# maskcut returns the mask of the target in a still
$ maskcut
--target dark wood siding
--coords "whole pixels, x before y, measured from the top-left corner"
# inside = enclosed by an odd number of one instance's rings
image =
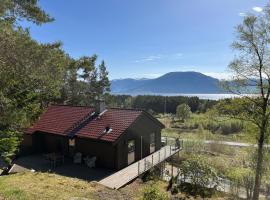
[[[60,152],[66,155],[68,155],[68,138],[64,136],[51,134],[47,133],[35,133],[32,135],[33,145],[33,149],[34,153],[43,153]]]
[[[75,142],[75,146],[76,152],[81,152],[83,155],[96,156],[97,160],[96,159],[96,164],[98,167],[102,167],[111,169],[115,169],[115,159],[116,161],[115,152],[115,147],[111,144],[113,143],[101,142],[103,141],[94,140],[83,138],[76,138]]]
[[[33,147],[32,149],[33,144],[32,135],[28,134],[23,134],[23,137],[20,145],[20,149],[19,154],[22,155],[32,154],[33,152]]]
[[[158,125],[152,118],[147,115],[149,114],[142,113],[136,121],[131,125],[117,142],[116,149],[117,147],[117,169],[119,169],[123,168],[127,166],[127,157],[128,151],[127,146],[128,140],[135,139],[135,161],[137,161],[144,157],[148,156],[150,153],[150,135],[151,133],[155,133],[155,139],[156,147],[155,151],[159,150],[161,147],[161,126]],[[141,136],[142,138],[142,146],[141,143]],[[142,153],[141,151],[142,148]]]

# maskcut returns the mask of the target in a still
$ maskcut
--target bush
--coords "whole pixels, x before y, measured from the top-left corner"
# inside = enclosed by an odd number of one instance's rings
[[[207,188],[199,186],[195,187],[193,187],[195,186],[189,183],[183,183],[179,185],[180,191],[181,191],[189,195],[193,196],[197,197],[195,196],[200,196],[204,198],[211,198],[217,191],[215,189],[211,188]]]
[[[143,198],[143,200],[169,200],[169,198],[167,194],[167,193],[160,191],[156,185],[153,184],[148,186],[144,189]]]
[[[189,106],[185,104],[181,104],[177,106],[176,113],[176,117],[182,121],[184,122],[186,119],[190,118],[191,114],[191,110]]]
[[[199,196],[211,195],[207,193],[212,190],[210,189],[215,189],[220,183],[220,181],[218,175],[217,170],[208,164],[202,157],[198,156],[191,156],[190,158],[185,161],[181,163],[180,168],[181,172],[181,176],[184,177],[184,181],[185,183],[185,179],[189,179],[190,185],[188,184],[190,188],[185,188],[189,190],[186,191],[192,191],[193,195],[195,193],[201,195]],[[212,188],[208,189],[207,188],[210,184]]]
[[[180,189],[177,184],[173,184],[171,189],[171,193],[174,195],[179,193],[180,191]]]
[[[200,123],[203,128],[210,131],[214,134],[217,133],[225,135],[233,134],[238,133],[242,131],[244,127],[243,123],[239,121],[235,121],[221,122],[217,122],[210,120],[212,121],[208,120],[210,121],[205,121]]]
[[[159,173],[160,173],[157,169],[153,168],[154,169],[151,169],[144,173],[141,179],[142,179],[143,182],[146,182],[154,180],[158,180],[159,178]]]

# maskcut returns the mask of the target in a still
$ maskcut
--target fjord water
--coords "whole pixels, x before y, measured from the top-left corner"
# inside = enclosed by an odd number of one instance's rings
[[[239,95],[233,94],[185,94],[174,93],[170,94],[157,94],[155,95],[170,96],[180,96],[195,97],[199,97],[197,98],[202,99],[217,100],[229,98],[233,98],[240,97]]]
[[[198,97],[200,99],[218,100],[222,99],[231,98],[235,98],[243,96],[253,96],[253,94],[242,94],[241,96],[236,94],[231,94],[227,93],[221,94],[208,94],[184,93],[114,93],[116,92],[110,94],[117,95],[129,95],[133,96],[144,95],[149,95],[164,96],[179,96],[194,97]]]

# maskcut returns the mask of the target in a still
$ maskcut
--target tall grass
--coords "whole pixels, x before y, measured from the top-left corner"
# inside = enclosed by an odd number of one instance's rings
[[[193,117],[191,119],[187,121],[183,124],[183,128],[190,129],[198,129],[198,128],[202,129],[207,130],[214,134],[219,134],[226,135],[239,133],[244,130],[244,124],[243,122],[239,120],[235,120],[231,119],[232,120],[227,120],[220,118],[212,118],[205,114],[196,114],[198,115],[193,115]]]

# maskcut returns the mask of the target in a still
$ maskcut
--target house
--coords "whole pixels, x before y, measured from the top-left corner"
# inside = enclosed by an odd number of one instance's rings
[[[80,152],[84,156],[96,157],[96,166],[117,170],[125,167],[136,161],[145,157],[161,148],[161,131],[164,125],[151,115],[143,110],[130,109],[110,108],[106,109],[103,103],[96,108],[79,106],[57,105],[50,106],[47,110],[32,127],[25,131],[22,143],[22,152],[35,153],[39,153],[60,152],[66,156],[72,156],[76,152]]]

